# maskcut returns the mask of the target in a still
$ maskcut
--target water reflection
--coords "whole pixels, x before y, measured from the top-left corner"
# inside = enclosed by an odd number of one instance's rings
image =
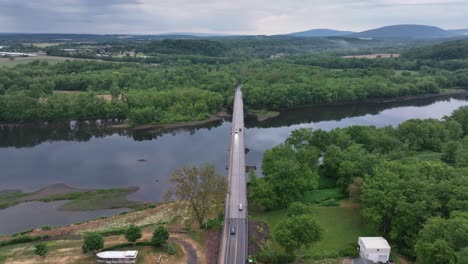
[[[304,107],[282,112],[280,116],[260,122],[251,116],[246,118],[246,128],[267,128],[274,127],[289,126],[304,123],[310,123],[321,122],[330,120],[339,121],[345,118],[355,117],[369,115],[376,115],[380,113],[384,110],[409,106],[418,107],[429,106],[437,102],[450,102],[451,99],[468,100],[468,96],[464,95],[459,96],[450,96],[412,100],[400,102],[380,103],[360,103],[340,105],[329,105]],[[446,113],[443,108],[441,113]],[[432,115],[428,115],[427,118],[432,117]],[[420,118],[415,116],[411,118]]]
[[[38,202],[27,202],[6,209],[0,210],[0,234],[10,234],[31,229],[38,228],[48,225],[50,226],[65,225],[84,221],[103,216],[112,216],[128,210],[129,209],[114,209],[90,211],[61,211],[57,209],[67,202],[65,201],[57,201],[48,203]]]
[[[117,130],[105,128],[109,125],[105,121],[98,124],[77,122],[72,124],[45,124],[34,126],[3,126],[0,130],[0,190],[9,189],[20,189],[24,191],[34,191],[50,184],[62,183],[79,188],[106,188],[132,186],[139,186],[140,190],[128,197],[132,199],[146,201],[159,201],[168,187],[168,178],[174,170],[184,165],[194,165],[208,162],[214,164],[219,173],[225,174],[231,128],[230,121],[221,121],[194,128],[181,128],[173,130],[140,131],[134,132],[121,129]],[[360,104],[341,106],[314,107],[294,110],[283,113],[277,118],[260,123],[249,119],[245,131],[246,147],[250,150],[246,156],[246,163],[261,169],[261,161],[265,150],[283,142],[293,130],[304,127],[329,130],[334,128],[355,125],[373,125],[379,127],[398,124],[412,118],[441,118],[461,106],[468,105],[468,100],[464,98],[452,99],[430,99],[399,103],[379,104]],[[14,229],[15,219],[19,217],[32,226],[37,227],[36,217],[26,217],[27,206],[19,205],[0,212],[0,227],[7,226]],[[56,217],[52,211],[40,211],[36,214],[48,219],[47,224],[51,224]],[[65,224],[69,222],[57,220],[56,224]],[[16,230],[24,229],[21,223]],[[94,214],[88,217],[98,216]]]

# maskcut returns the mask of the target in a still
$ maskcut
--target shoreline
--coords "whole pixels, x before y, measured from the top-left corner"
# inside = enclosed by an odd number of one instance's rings
[[[131,127],[125,128],[130,130],[139,132],[152,130],[169,129],[185,128],[189,127],[193,127],[203,125],[221,120],[231,115],[222,115],[218,114],[210,116],[209,118],[203,120],[174,123],[168,124],[157,124],[151,125],[153,124],[140,125],[135,127]],[[122,125],[115,127],[120,129]]]
[[[64,201],[68,201],[58,209],[62,211],[89,211],[106,209],[129,208],[133,208],[134,209],[144,205],[145,202],[134,201],[127,199],[128,195],[139,190],[139,187],[135,186],[131,186],[116,188],[88,189],[73,188],[65,184],[51,184],[33,192],[24,192],[20,190],[0,190],[0,209],[6,209],[27,202],[37,201],[41,202]]]
[[[279,110],[284,111],[297,109],[310,107],[329,106],[343,106],[357,104],[361,103],[378,104],[384,103],[403,102],[407,101],[424,99],[455,96],[468,95],[468,90],[460,89],[458,91],[452,92],[443,93],[429,94],[414,95],[389,98],[370,98],[363,101],[353,101],[341,102],[321,104],[315,104],[296,106]]]
[[[246,112],[247,115],[251,115],[257,118],[259,122],[278,117],[281,113],[289,110],[293,110],[310,107],[320,107],[327,106],[331,107],[336,106],[344,106],[362,103],[377,104],[399,102],[403,102],[407,101],[425,99],[446,97],[468,95],[468,90],[462,89],[461,88],[454,91],[443,93],[414,95],[389,98],[371,98],[361,101],[351,101],[330,103],[310,104],[297,106],[276,110],[264,110],[264,111],[277,114],[269,116],[265,116],[261,114],[252,112]],[[225,119],[232,115],[224,110],[211,116],[208,118],[203,120],[164,124],[146,124],[133,127],[129,126],[129,124],[124,122],[119,124],[101,124],[95,129],[107,129],[126,130],[140,132],[155,130],[167,129],[188,128],[204,125]],[[45,121],[36,123],[30,122],[21,123],[21,122],[14,123],[0,122],[0,128],[5,127],[13,127],[22,126],[26,127],[31,126],[36,126],[52,124],[60,124],[64,122],[69,122],[73,121],[86,123],[97,122],[104,119],[72,120],[66,120],[49,122]]]

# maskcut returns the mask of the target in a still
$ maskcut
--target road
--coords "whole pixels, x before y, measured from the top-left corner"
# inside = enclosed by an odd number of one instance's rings
[[[231,140],[230,157],[228,165],[228,181],[229,189],[226,199],[225,218],[219,258],[218,262],[221,264],[235,264],[246,263],[247,257],[247,245],[248,241],[247,230],[247,205],[246,186],[245,163],[244,132],[244,117],[242,91],[241,92],[242,84],[236,88],[234,102],[232,123]],[[231,228],[235,228],[235,234],[231,234]],[[241,211],[238,205],[242,204],[243,209]]]

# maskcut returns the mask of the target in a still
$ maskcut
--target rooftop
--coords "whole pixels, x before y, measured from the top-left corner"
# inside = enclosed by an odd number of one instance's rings
[[[138,251],[103,251],[105,252],[96,253],[97,257],[105,259],[112,259],[117,258],[121,259],[126,258],[136,258]]]
[[[390,249],[390,245],[388,244],[387,240],[382,237],[359,237],[359,240],[361,240],[365,247],[368,248],[377,248],[381,249],[386,248]]]

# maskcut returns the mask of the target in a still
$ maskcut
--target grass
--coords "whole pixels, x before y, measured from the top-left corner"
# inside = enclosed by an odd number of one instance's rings
[[[61,207],[62,210],[81,211],[120,208],[137,208],[143,205],[138,202],[127,200],[126,196],[138,189],[134,187],[128,187],[126,188],[121,188],[107,189],[71,191],[63,194],[36,196],[32,193],[25,193],[16,191],[0,193],[0,208],[6,208],[23,202],[32,201],[38,201],[47,202],[64,200],[68,200],[70,201]]]
[[[433,161],[440,161],[442,156],[442,153],[428,151],[425,151],[421,152],[417,152],[404,158],[404,160],[410,161],[413,160],[416,162]]]
[[[35,57],[15,57],[15,61],[10,61],[9,58],[0,58],[0,67],[2,66],[9,67],[13,67],[17,65],[22,64],[29,63],[37,60],[42,61],[46,61],[50,64],[54,64],[68,60],[77,60],[74,58],[65,57],[45,56],[37,56]]]
[[[374,235],[367,230],[360,215],[359,210],[355,208],[331,207],[321,207],[315,206],[310,206],[311,210],[311,214],[323,230],[323,238],[318,242],[314,244],[309,248],[303,250],[303,255],[315,259],[335,258],[339,256],[339,251],[348,248],[350,244],[356,243],[359,236]],[[252,219],[266,222],[273,233],[278,224],[287,218],[286,209],[258,214],[254,214],[250,216]],[[274,239],[270,239],[269,245],[275,250],[282,250]]]
[[[443,94],[450,94],[459,92],[463,92],[467,90],[462,89],[452,88],[443,88],[445,89],[441,89],[440,93]]]
[[[251,109],[253,110],[249,110],[249,114],[254,115],[256,116],[259,121],[262,121],[267,119],[276,117],[280,115],[280,112],[274,111],[263,110],[259,110]]]

